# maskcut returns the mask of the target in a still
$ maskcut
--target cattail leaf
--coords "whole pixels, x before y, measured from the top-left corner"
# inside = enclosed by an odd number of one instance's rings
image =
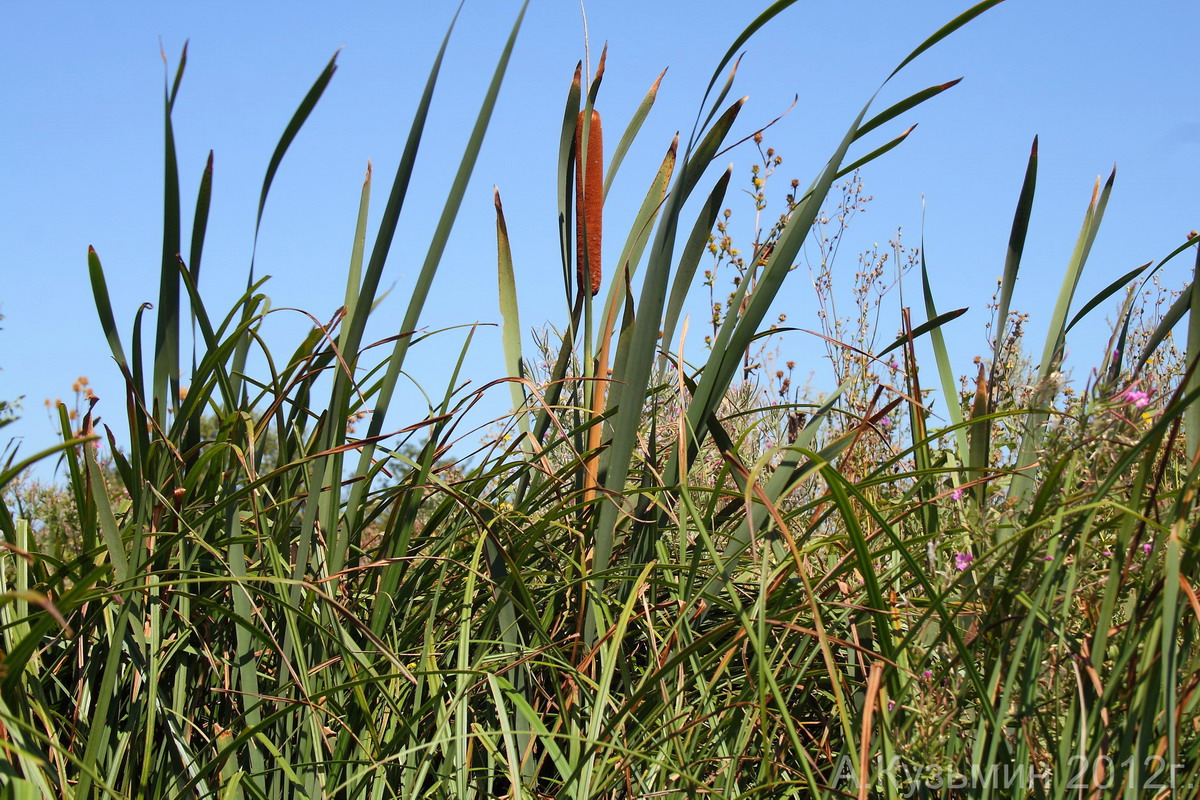
[[[937,331],[943,325],[965,314],[969,310],[968,306],[936,315],[932,318],[912,329],[908,336],[901,336],[890,345],[875,355],[876,358],[880,358],[903,346],[912,339],[918,338],[928,332]]]
[[[920,55],[978,16],[1002,2],[1004,0],[985,0],[968,9],[940,28],[907,56],[893,71],[889,76],[889,80]]]
[[[990,412],[990,400],[992,389],[989,384],[986,368],[980,363],[976,379],[976,386],[971,405],[971,422],[969,433],[970,447],[967,462],[970,480],[975,480],[983,476],[990,465],[990,446],[992,422],[993,418]],[[974,489],[974,497],[978,507],[983,507],[986,500],[986,484],[980,483]]]
[[[890,151],[903,142],[915,129],[918,125],[914,124],[907,129],[898,136],[839,170],[836,176],[835,180],[852,173]]]
[[[235,345],[236,338],[227,339],[222,342],[213,328],[198,288],[187,265],[179,258],[177,265],[184,287],[187,292],[194,317],[200,329],[200,339],[205,349],[205,356],[200,363],[193,366],[192,383],[202,382],[210,371],[215,374],[217,383],[221,388],[224,402],[228,405],[237,402],[232,387],[232,380],[225,367],[224,358],[228,357]],[[185,408],[195,409],[197,421],[205,406],[204,394],[200,393],[194,397],[182,398],[175,425],[188,416],[183,413]],[[247,325],[242,328],[243,332],[248,329]]]
[[[577,64],[568,95],[561,132],[557,175],[558,179],[559,230],[565,294],[568,310],[574,306],[574,288],[576,283],[572,266],[572,229],[575,167],[574,169],[576,131],[580,110],[582,60]]]
[[[1138,361],[1136,369],[1140,371],[1154,352],[1170,332],[1183,318],[1189,311],[1191,304],[1192,284],[1189,283],[1178,298],[1170,305],[1153,331],[1147,339]]]
[[[585,110],[591,110],[595,104],[600,86],[605,73],[608,44],[606,40],[604,45],[598,62],[596,71],[591,77],[590,83],[585,106]]]
[[[1050,322],[1050,327],[1043,351],[1040,374],[1044,378],[1057,369],[1063,356],[1066,328],[1066,318],[1085,264],[1099,228],[1115,178],[1115,167],[1102,188],[1098,177],[1082,230],[1071,257]]]
[[[650,88],[632,117],[613,152],[604,181],[604,196],[606,199],[616,174],[628,150],[639,131],[655,101],[659,87],[667,71],[665,68],[659,75]]]
[[[698,117],[690,138],[688,150],[692,150],[696,140],[697,131],[707,129],[712,124],[718,113],[723,107],[734,82],[742,56],[738,56],[730,68],[729,73],[721,89],[713,101],[710,111],[701,124]]]
[[[848,148],[853,143],[874,97],[859,112],[824,169],[813,182],[810,189],[793,210],[760,276],[754,292],[741,315],[729,315],[722,326],[686,412],[686,428],[696,438],[687,444],[688,462],[699,446],[703,422],[716,407],[740,365],[742,355],[765,317],[813,224],[828,191],[840,170]],[[917,55],[966,22],[968,18],[996,5],[995,1],[981,3],[937,32],[893,71],[888,81]],[[664,480],[670,485],[678,479],[679,457],[674,454],[664,474]],[[615,522],[615,509],[605,509],[607,516],[602,517],[600,532],[605,534]],[[732,307],[738,308],[748,281],[742,281]],[[614,455],[615,472],[620,472],[619,455]],[[618,487],[614,474],[609,474],[610,487]],[[783,5],[777,4],[770,10],[776,13]]]
[[[688,197],[717,153],[748,97],[742,97],[730,106],[713,125],[699,144],[690,152],[685,155],[684,163],[685,167],[681,175],[681,182],[677,190],[684,198]]]
[[[199,285],[201,261],[211,203],[213,172],[213,151],[210,150],[202,175],[196,203],[193,221],[190,249],[189,263],[193,280]]]
[[[256,239],[260,227],[267,197],[275,176],[288,149],[313,110],[336,71],[338,53],[335,53],[318,76],[288,123],[272,154],[262,183],[256,217],[255,234]],[[251,268],[251,282],[253,279],[253,262]]]
[[[153,407],[156,418],[161,425],[165,422],[167,409],[176,405],[179,377],[179,299],[180,290],[176,259],[180,251],[181,206],[177,157],[171,116],[186,61],[186,43],[173,87],[168,89],[164,74],[164,141],[163,230],[152,385]]]
[[[873,117],[862,125],[856,135],[856,139],[861,138],[871,131],[911,109],[955,86],[962,81],[962,77],[943,84],[933,86],[915,93],[891,106]]]
[[[679,138],[676,134],[638,212],[621,255],[617,262],[618,278],[612,282],[605,304],[605,311],[599,340],[596,376],[599,380],[596,385],[591,406],[594,415],[602,416],[606,402],[611,407],[619,406],[622,382],[608,380],[611,340],[617,316],[617,305],[623,302],[622,326],[615,357],[612,361],[612,373],[617,376],[623,372],[630,345],[630,334],[635,318],[631,295],[631,283],[633,275],[649,240],[666,195],[676,162]],[[601,443],[601,427],[595,426],[589,429],[587,451],[595,451]],[[597,475],[594,469],[589,476],[594,479]]]
[[[1200,247],[1197,247],[1197,254],[1191,284],[1183,296],[1188,298],[1188,313],[1189,317],[1185,357],[1187,380],[1184,386],[1184,391],[1190,394],[1200,389]],[[1194,461],[1197,453],[1200,453],[1200,404],[1193,403],[1186,407],[1184,418],[1187,454]],[[1178,543],[1176,534],[1173,530],[1172,537],[1176,551],[1173,558],[1178,559]]]
[[[994,336],[995,354],[992,369],[993,380],[999,368],[1000,351],[1004,344],[1008,316],[1017,279],[1030,219],[1035,191],[1038,159],[1038,139],[1035,135],[1032,144],[1025,175],[1019,197],[1010,234],[1003,274],[1000,283],[996,315],[996,330]]]
[[[38,462],[48,458],[60,452],[66,452],[85,444],[90,445],[101,438],[94,434],[68,438],[11,464],[4,464],[5,468],[0,473],[0,486],[7,485],[23,472]]]
[[[524,433],[528,433],[528,419],[525,411],[526,399],[523,385],[520,381],[524,376],[521,354],[521,327],[510,243],[499,191],[497,186],[494,190],[497,235],[499,304],[502,317],[502,338],[506,373],[510,379],[509,386],[519,429]]]
[[[669,196],[666,210],[656,233],[637,306],[638,322],[633,325],[627,358],[622,358],[621,370],[614,369],[612,380],[622,382],[621,400],[612,427],[613,434],[610,450],[606,455],[608,467],[605,477],[605,488],[620,494],[629,472],[631,456],[636,442],[643,404],[647,395],[650,374],[655,358],[672,256],[681,208],[725,137],[744,102],[744,97],[725,112],[694,153],[686,157],[678,178],[676,188]],[[594,545],[594,569],[601,571],[607,568],[613,545],[617,511],[615,504],[602,504]]]
[[[400,327],[401,332],[416,330],[424,303],[455,219],[480,150],[528,2],[522,6],[501,56],[467,144],[429,248],[412,292],[408,308]],[[389,366],[388,375],[373,417],[369,436],[374,436],[382,429],[384,413],[390,400],[391,390],[399,373],[410,342],[408,336],[397,340]],[[372,267],[375,260],[373,252]]]
[[[1032,410],[1026,418],[1014,468],[1016,476],[1009,487],[1009,498],[1027,499],[1038,485],[1028,470],[1037,458],[1037,452],[1043,437],[1043,427],[1048,417],[1047,410],[1052,403],[1057,390],[1054,374],[1061,364],[1064,354],[1067,315],[1080,277],[1100,225],[1115,178],[1115,167],[1102,188],[1098,178],[1074,249],[1066,270],[1057,300],[1052,312],[1039,370],[1039,381],[1031,402]],[[997,537],[1004,538],[1007,529],[1000,529]]]
[[[458,15],[457,11],[447,29],[431,68],[417,106],[385,206],[360,288],[357,293],[354,314],[347,319],[348,331],[342,339],[343,352],[351,359],[356,359],[358,349],[361,344],[368,316],[375,303],[382,274],[394,237],[407,194],[440,70]]]
[[[613,304],[622,302],[621,298],[634,274],[653,232],[654,226],[662,209],[676,163],[678,143],[677,135],[669,147],[635,217],[620,255],[615,263],[617,270],[628,270],[628,279],[615,280],[611,282],[609,291],[605,301],[606,317],[610,315]],[[600,343],[613,331],[609,325],[600,335]]]
[[[344,310],[346,323],[343,325],[339,339],[339,346],[347,358],[353,361],[357,354],[350,351],[350,345],[355,344],[351,341],[354,331],[353,321],[359,317],[357,311],[362,289],[362,273],[365,254],[365,246],[370,198],[373,175],[373,165],[368,161],[360,195],[360,199],[346,283]]]
[[[174,79],[169,90],[165,90],[165,94],[168,113],[173,110],[173,106],[177,97],[187,62],[188,47],[191,40],[185,40],[184,44],[181,51],[181,55]],[[165,72],[167,68],[167,59],[165,51],[162,50],[160,41],[160,57],[162,58]]]
[[[701,110],[706,103],[713,89],[727,65],[732,61],[739,51],[752,36],[772,19],[793,4],[797,0],[777,0],[751,21],[730,46],[715,69],[701,101]],[[713,111],[705,122],[706,126],[711,119],[716,110],[723,104],[720,98],[713,105]],[[733,77],[731,72],[725,87],[726,91]]]
[[[1099,292],[1080,309],[1066,326],[1064,330],[1064,335],[1068,332],[1091,311],[1101,304],[1148,268],[1153,263],[1152,261],[1135,268],[1122,275]]]
[[[1119,340],[1119,351],[1113,360],[1110,374],[1110,378],[1115,381],[1121,370],[1131,317],[1127,316],[1122,320]],[[1160,325],[1148,339],[1134,370],[1139,371],[1170,328],[1175,327],[1173,322],[1167,329],[1163,329]],[[1145,286],[1164,265],[1194,244],[1190,238],[1177,247],[1144,276],[1138,290]],[[1169,315],[1175,311],[1174,303],[1167,313]],[[1182,317],[1182,308],[1176,321]],[[1165,316],[1162,321],[1167,321]]]
[[[191,267],[190,272],[193,282],[199,284],[201,262],[211,202],[213,171],[213,151],[210,149],[202,176],[194,213],[189,260]],[[191,371],[195,373],[197,364],[196,315],[196,304],[194,296],[189,306],[189,315],[191,320],[192,346]],[[197,445],[199,440],[199,417],[197,417],[189,432],[184,438],[185,449],[189,449]]]
[[[710,358],[704,369],[701,380],[689,406],[688,417],[691,429],[699,432],[702,421],[715,407],[737,370],[744,352],[757,330],[810,229],[847,149],[851,143],[858,124],[865,115],[868,105],[862,109],[823,172],[814,183],[814,188],[794,210],[761,274],[755,291],[741,315],[729,315],[718,332]],[[744,298],[748,281],[742,281],[737,291]],[[735,295],[733,308],[741,307],[740,297]]]
[[[410,300],[400,327],[401,334],[416,330],[427,297],[476,162],[528,4],[527,0],[522,5],[506,42],[467,143],[425,258],[411,292]],[[411,340],[409,336],[402,336],[396,341],[387,363],[387,368],[375,399],[375,404],[366,439],[371,440],[380,435],[386,418]],[[352,487],[347,505],[351,516],[361,505],[363,496],[369,488],[370,481],[362,480]],[[358,474],[368,474],[375,446],[366,444],[360,450]],[[343,568],[346,549],[340,538],[335,544],[331,567],[334,574]]]
[[[255,264],[257,244],[267,197],[274,178],[288,149],[315,107],[337,69],[336,60],[338,55],[336,51],[306,94],[287,125],[273,152],[266,171],[260,192],[256,216],[250,263],[247,281],[247,289],[255,283]],[[250,340],[243,341],[235,354],[232,372],[234,376],[234,389],[240,392],[240,381],[238,377],[243,372],[250,345]]]
[[[110,296],[100,259],[93,247],[89,245],[87,258],[93,296],[100,320],[101,327],[107,340],[114,359],[118,365],[124,367],[127,363],[111,304]]]
[[[671,347],[677,324],[701,258],[708,244],[708,238],[721,212],[733,169],[731,164],[718,180],[708,195],[685,243],[671,283],[671,290],[664,319],[662,340],[664,347]]]
[[[960,464],[967,464],[969,457],[969,452],[966,432],[962,427],[963,418],[955,384],[955,378],[944,336],[939,325],[931,330],[931,341],[949,421],[955,429],[954,434],[957,458]],[[922,290],[927,317],[931,320],[937,319],[938,315],[933,295],[926,262],[927,253],[923,233],[920,254],[922,281]]]

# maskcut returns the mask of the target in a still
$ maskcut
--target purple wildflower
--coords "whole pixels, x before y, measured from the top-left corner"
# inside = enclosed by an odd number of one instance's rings
[[[1149,405],[1149,396],[1147,392],[1130,388],[1124,391],[1119,397],[1128,403],[1138,408],[1143,408]]]
[[[967,552],[959,552],[954,555],[955,568],[960,571],[964,571],[969,568],[973,560],[973,555]]]
[[[965,493],[963,489],[959,488],[955,488],[950,494],[951,499],[956,500],[961,500]]]

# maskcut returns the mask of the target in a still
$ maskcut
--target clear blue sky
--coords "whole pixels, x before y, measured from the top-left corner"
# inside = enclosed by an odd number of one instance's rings
[[[257,263],[275,307],[298,307],[326,319],[341,303],[361,180],[368,158],[376,167],[374,221],[381,211],[418,95],[455,4],[394,2],[157,3],[14,3],[0,36],[4,115],[0,139],[0,398],[24,395],[24,419],[2,433],[24,436],[24,454],[54,441],[41,400],[66,396],[76,375],[89,375],[108,421],[119,422],[123,391],[98,324],[87,280],[85,252],[94,244],[105,266],[120,324],[127,338],[138,303],[156,300],[161,211],[163,44],[173,69],[185,39],[190,39],[189,63],[174,116],[187,221],[208,149],[215,150],[214,194],[201,283],[210,308],[224,310],[245,284],[259,185],[277,137],[320,69],[339,47],[339,71],[278,173],[263,222]],[[853,229],[852,251],[888,239],[899,225],[912,246],[919,241],[923,196],[927,252],[941,308],[973,307],[951,330],[957,369],[967,373],[972,355],[984,352],[985,307],[999,273],[1030,141],[1041,135],[1038,194],[1015,307],[1034,313],[1032,329],[1038,342],[1096,177],[1119,166],[1113,198],[1078,295],[1085,299],[1127,269],[1168,253],[1200,219],[1200,106],[1196,106],[1200,4],[1187,0],[1134,4],[1106,0],[1008,0],[918,60],[884,91],[879,108],[923,87],[962,76],[962,84],[871,136],[872,147],[919,121],[910,141],[863,172],[874,203]],[[504,193],[525,327],[563,319],[555,221],[554,174],[563,97],[584,41],[577,2],[533,0],[424,322],[433,329],[471,321],[497,322],[492,184]],[[964,0],[809,2],[800,1],[748,43],[734,92],[750,95],[735,130],[741,137],[785,110],[796,93],[800,103],[767,137],[786,159],[779,177],[810,181],[867,97],[910,48],[970,4]],[[599,101],[610,149],[655,75],[669,66],[656,107],[622,169],[606,210],[606,251],[615,256],[655,167],[676,130],[690,131],[704,86],[722,53],[764,3],[697,0],[588,3],[593,62],[608,39],[608,69]],[[394,333],[441,204],[518,3],[514,0],[468,0],[453,37],[409,202],[384,279],[396,288],[380,310],[379,336]],[[462,339],[456,332],[413,349],[410,370],[437,389]],[[500,374],[499,333],[489,329],[478,336],[467,371],[479,385]],[[804,325],[813,308],[807,277],[797,272],[780,299],[791,323]],[[820,372],[821,344],[801,333],[783,343],[787,356]],[[288,353],[307,320],[286,312],[273,319],[268,334]],[[1100,323],[1076,335],[1071,347],[1090,359],[1107,329]],[[743,183],[755,153],[744,147],[728,155]],[[1178,287],[1191,272],[1182,258],[1166,268],[1165,280]],[[409,419],[424,414],[415,394]]]

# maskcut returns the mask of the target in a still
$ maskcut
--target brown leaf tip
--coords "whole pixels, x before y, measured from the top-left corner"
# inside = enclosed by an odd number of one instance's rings
[[[649,95],[656,95],[663,79],[667,73],[667,68],[665,68],[659,75],[649,90]]]

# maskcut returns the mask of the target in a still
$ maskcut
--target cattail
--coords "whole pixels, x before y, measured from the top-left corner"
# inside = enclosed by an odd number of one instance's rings
[[[593,297],[598,293],[601,281],[601,258],[603,179],[603,143],[600,116],[593,108],[588,132],[587,153],[583,153],[584,111],[579,113],[575,139],[576,159],[576,223],[577,245],[577,277],[581,292],[586,285]],[[584,274],[585,268],[589,271],[586,281]]]

